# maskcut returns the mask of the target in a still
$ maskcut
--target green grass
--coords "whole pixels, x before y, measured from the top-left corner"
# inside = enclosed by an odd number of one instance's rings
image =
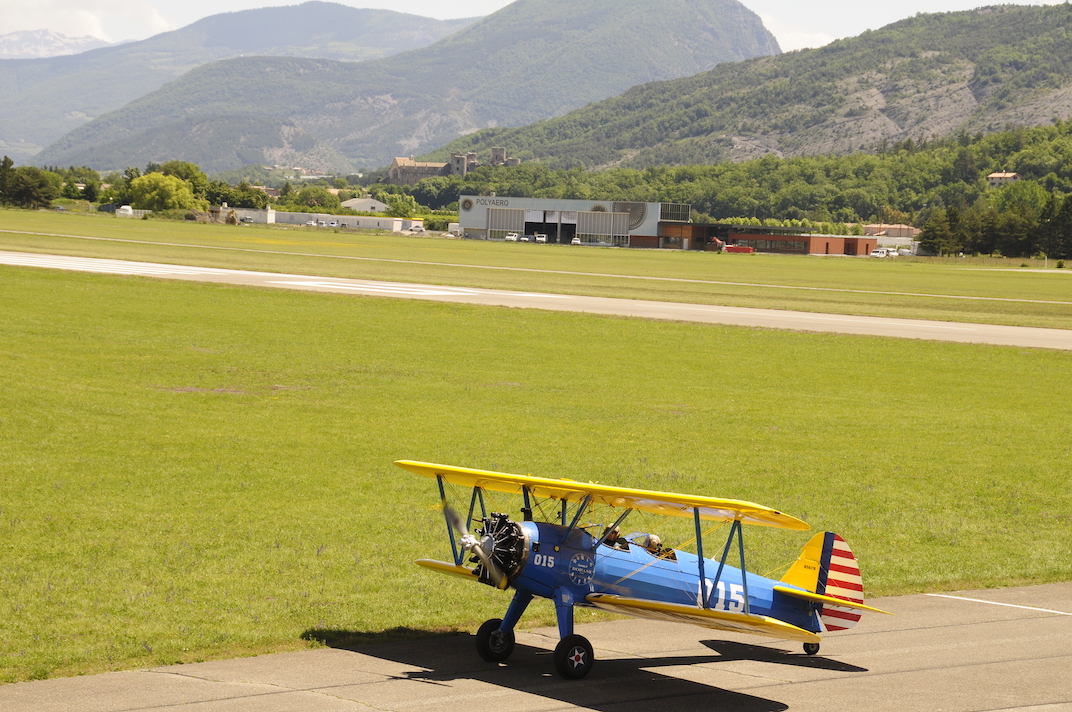
[[[1044,262],[1019,260],[903,258],[889,260],[837,259],[775,255],[731,255],[663,250],[618,250],[402,237],[396,235],[273,226],[220,226],[9,210],[0,212],[0,229],[14,232],[0,232],[0,249],[33,251],[190,264],[206,266],[414,282],[764,308],[1072,329],[1072,270],[1042,269]],[[107,238],[103,241],[48,236],[52,234]],[[1023,262],[1041,271],[1020,269]]]
[[[505,610],[507,595],[428,572],[409,563],[418,556],[448,557],[433,483],[392,466],[398,457],[745,499],[772,506],[844,535],[861,559],[868,595],[1066,580],[1072,576],[1069,548],[1072,378],[1067,354],[1049,351],[731,328],[522,310],[292,292],[0,267],[0,621],[0,675],[10,681],[301,648],[326,635],[358,639],[466,629]],[[808,534],[749,529],[750,569],[765,573],[793,559]],[[680,522],[640,518],[631,527],[658,530],[670,544],[685,538]],[[550,622],[550,608],[535,607],[526,622]]]

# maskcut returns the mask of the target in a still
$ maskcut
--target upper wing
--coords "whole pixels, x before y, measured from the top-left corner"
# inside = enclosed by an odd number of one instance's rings
[[[611,612],[647,618],[689,623],[705,627],[736,632],[750,633],[768,637],[814,643],[821,639],[818,635],[788,623],[767,616],[753,615],[708,609],[685,605],[623,597],[611,594],[589,594],[586,599],[592,605]]]
[[[626,488],[564,480],[495,472],[399,459],[395,464],[407,470],[431,478],[441,476],[445,482],[519,495],[525,487],[533,496],[578,502],[590,496],[594,503],[649,512],[662,515],[693,517],[693,509],[698,509],[701,519],[721,521],[739,520],[748,524],[796,530],[809,530],[809,525],[801,520],[764,506],[745,501]]]

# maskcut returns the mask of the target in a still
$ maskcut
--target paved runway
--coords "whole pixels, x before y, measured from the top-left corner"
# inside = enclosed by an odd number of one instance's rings
[[[90,258],[0,251],[0,264],[38,267],[123,275],[133,275],[251,286],[417,299],[522,308],[529,308],[645,318],[820,332],[826,332],[1072,350],[1072,330],[1050,329],[815,313],[553,294],[332,278]]]
[[[595,645],[597,662],[591,674],[583,681],[565,682],[554,673],[550,653],[558,639],[554,628],[519,632],[517,649],[506,665],[481,662],[468,635],[361,647],[354,650],[326,649],[0,686],[0,709],[60,712],[130,712],[134,711],[233,712],[237,710],[328,712],[386,710],[394,712],[499,710],[503,712],[538,712],[581,708],[609,712],[671,712],[691,710],[858,712],[1072,711],[1072,582],[1021,588],[961,592],[947,596],[916,595],[868,601],[897,615],[867,615],[854,630],[825,637],[819,657],[805,657],[797,644],[727,634],[680,624],[627,620],[577,626]]]

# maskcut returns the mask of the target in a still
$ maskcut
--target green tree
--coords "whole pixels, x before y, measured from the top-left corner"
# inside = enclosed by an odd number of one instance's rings
[[[210,205],[219,206],[226,204],[232,207],[236,206],[236,196],[234,188],[224,181],[215,180],[209,182],[206,187],[206,192],[205,196]]]
[[[180,209],[200,209],[205,211],[208,207],[207,202],[194,196],[191,186],[185,181],[175,176],[165,175],[161,173],[151,173],[131,180],[130,185],[131,204],[133,208],[158,211]]]
[[[263,209],[267,207],[269,200],[268,195],[262,191],[252,187],[247,181],[242,181],[234,188],[234,206],[238,207],[249,208]]]
[[[204,198],[208,183],[208,179],[205,173],[195,163],[174,160],[166,162],[160,166],[160,172],[165,175],[174,176],[188,183],[195,197]]]
[[[4,188],[4,202],[20,207],[33,208],[48,207],[53,199],[57,197],[60,191],[57,182],[52,176],[59,177],[49,172],[33,166],[21,166],[12,170],[9,165]]]
[[[1036,182],[1028,180],[1018,180],[995,191],[989,200],[999,213],[1016,212],[1026,217],[1032,215],[1036,217],[1041,214],[1049,199],[1049,193]]]
[[[1056,259],[1072,259],[1072,199],[1066,197],[1061,203],[1054,216],[1048,223],[1042,235],[1040,246],[1047,255]]]
[[[14,161],[5,155],[0,163],[0,205],[7,202],[6,196],[10,180],[14,172]]]
[[[337,196],[329,192],[325,187],[313,185],[303,187],[298,193],[294,202],[300,205],[311,207],[323,208],[327,210],[331,210],[338,209],[341,204]]]
[[[933,211],[919,235],[920,247],[928,254],[940,255],[947,254],[947,247],[951,238],[951,232],[945,209],[938,208]]]
[[[387,216],[407,218],[412,217],[417,213],[418,205],[415,199],[409,195],[387,194],[383,194],[385,198],[384,202],[389,206],[386,212]]]

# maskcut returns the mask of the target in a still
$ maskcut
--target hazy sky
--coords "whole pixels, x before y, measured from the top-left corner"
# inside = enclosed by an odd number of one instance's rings
[[[275,5],[298,4],[268,0],[186,0],[179,2],[164,0],[0,0],[0,34],[21,30],[51,29],[69,36],[93,35],[107,40],[142,39],[157,33],[181,27],[203,17],[223,12]],[[743,0],[744,4],[760,16],[768,29],[776,36],[783,50],[820,46],[838,38],[853,36],[921,12],[939,12],[971,9],[988,3],[978,0],[906,0],[902,2],[871,3],[858,0]],[[508,4],[510,0],[340,0],[344,5],[389,9],[443,19],[486,15]],[[1043,4],[1034,0],[1020,0],[1019,4]]]

